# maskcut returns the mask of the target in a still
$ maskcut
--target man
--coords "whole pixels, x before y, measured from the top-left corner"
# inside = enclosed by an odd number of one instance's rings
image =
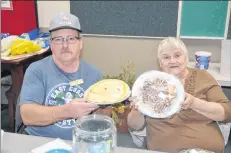
[[[85,99],[83,99],[84,91],[93,84],[102,79],[102,76],[99,70],[80,59],[80,55],[83,45],[83,41],[81,35],[81,30],[79,20],[76,16],[68,13],[60,13],[53,18],[50,23],[49,29],[51,40],[50,46],[52,53],[52,55],[44,59],[31,64],[26,71],[21,92],[20,103],[20,113],[23,121],[26,126],[25,132],[31,135],[43,136],[48,137],[67,139],[72,140],[72,129],[75,124],[75,120],[79,117],[86,115],[98,108],[96,104],[87,103]]]

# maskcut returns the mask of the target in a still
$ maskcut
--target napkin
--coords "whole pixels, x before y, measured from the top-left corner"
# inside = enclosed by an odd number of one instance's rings
[[[32,150],[31,153],[45,153],[50,150],[55,149],[65,149],[70,150],[72,149],[71,146],[66,143],[61,139],[58,138],[45,144],[39,147]]]

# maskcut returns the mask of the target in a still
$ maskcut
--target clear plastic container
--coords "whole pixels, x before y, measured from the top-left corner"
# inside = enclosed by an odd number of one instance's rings
[[[102,115],[93,114],[93,115],[84,116],[80,118],[76,121],[76,124],[73,130],[73,153],[113,153],[115,148],[117,144],[117,132],[116,127],[114,122],[110,117]]]

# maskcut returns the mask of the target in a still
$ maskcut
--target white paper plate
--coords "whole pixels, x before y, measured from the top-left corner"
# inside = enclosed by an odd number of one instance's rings
[[[215,152],[204,150],[205,149],[194,148],[196,149],[191,149],[183,150],[179,153],[213,153]]]
[[[153,118],[165,118],[169,117],[178,112],[181,110],[181,104],[184,100],[184,88],[181,82],[174,76],[170,74],[163,72],[152,70],[153,71],[148,71],[140,75],[135,82],[132,89],[132,96],[133,96],[137,97],[138,101],[137,103],[139,111],[145,115],[146,115]],[[155,78],[162,78],[168,80],[167,82],[172,85],[176,86],[176,90],[177,96],[172,100],[171,105],[170,107],[167,107],[163,113],[159,113],[155,112],[151,106],[142,102],[142,92],[143,86],[145,81],[150,79],[154,79]]]

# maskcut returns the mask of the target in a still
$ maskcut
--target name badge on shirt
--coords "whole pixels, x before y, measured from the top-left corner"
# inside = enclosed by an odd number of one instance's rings
[[[81,79],[77,79],[79,80],[72,81],[68,84],[70,84],[70,86],[74,86],[79,85],[84,83],[85,82]]]

